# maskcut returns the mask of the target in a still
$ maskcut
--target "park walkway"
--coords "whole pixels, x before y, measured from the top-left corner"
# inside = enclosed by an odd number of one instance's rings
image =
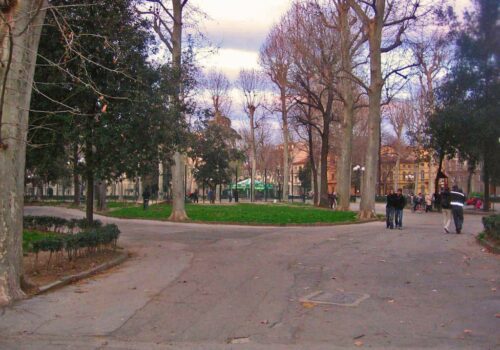
[[[480,215],[467,215],[463,235],[442,234],[440,214],[422,214],[406,211],[403,230],[386,230],[384,223],[377,222],[365,224],[325,227],[255,227],[188,224],[99,218],[104,221],[117,223],[122,231],[121,244],[132,252],[132,258],[119,267],[89,280],[20,302],[0,311],[0,349],[314,349],[358,348],[385,349],[413,348],[440,349],[493,349],[500,346],[500,318],[495,317],[500,311],[500,257],[485,252],[475,243],[473,235],[481,230]],[[67,217],[82,216],[81,212],[62,208],[28,207],[26,213],[59,215]],[[348,303],[360,296],[357,306],[344,306],[300,301],[320,292],[327,302]]]

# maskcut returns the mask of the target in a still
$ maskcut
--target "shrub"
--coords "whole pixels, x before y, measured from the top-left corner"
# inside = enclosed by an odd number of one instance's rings
[[[24,216],[24,228],[27,229],[49,232],[60,233],[57,235],[49,235],[31,243],[33,252],[36,254],[38,261],[38,253],[42,251],[45,252],[50,252],[49,263],[53,253],[60,254],[65,252],[68,259],[70,260],[83,254],[91,254],[106,248],[116,249],[117,242],[120,232],[118,228],[115,224],[102,225],[102,221],[96,220],[90,226],[85,219],[75,219],[67,220],[59,217],[43,216]],[[78,229],[77,233],[74,232]]]
[[[24,216],[23,225],[24,229],[28,229],[42,231],[46,232],[67,233],[73,233],[76,228],[82,230],[86,229],[90,227],[102,227],[102,222],[98,220],[94,220],[92,225],[89,225],[86,219],[74,219],[68,220],[63,218],[50,216]]]
[[[485,231],[485,232],[487,236],[497,240],[500,240],[500,215],[490,215],[492,216],[483,217],[482,220]]]

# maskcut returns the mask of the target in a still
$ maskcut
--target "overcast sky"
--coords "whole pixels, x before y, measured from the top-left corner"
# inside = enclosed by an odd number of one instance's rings
[[[247,68],[258,67],[258,52],[272,25],[278,22],[281,17],[290,7],[292,0],[191,0],[199,8],[210,17],[201,25],[200,31],[205,33],[213,45],[219,48],[216,53],[209,55],[203,55],[201,62],[205,69],[215,68],[223,70],[230,78],[234,79],[241,68]],[[449,0],[458,13],[461,13],[470,0]]]

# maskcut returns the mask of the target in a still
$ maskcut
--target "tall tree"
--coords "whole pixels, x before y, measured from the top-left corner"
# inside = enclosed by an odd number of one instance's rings
[[[337,98],[336,89],[339,68],[338,41],[338,33],[330,27],[317,25],[321,20],[314,3],[295,3],[292,8],[284,19],[288,26],[288,31],[292,48],[293,62],[291,74],[296,103],[309,106],[316,110],[320,116],[318,123],[310,124],[321,137],[321,148],[319,164],[320,171],[319,200],[319,205],[328,207],[328,188],[327,177],[330,146],[330,133],[333,122],[339,119],[335,111],[335,102]],[[301,121],[306,122],[305,118]]]
[[[250,133],[249,138],[251,170],[251,179],[250,198],[252,202],[255,200],[255,180],[257,164],[257,146],[255,132],[259,125],[258,111],[262,108],[264,101],[264,95],[265,81],[262,72],[253,69],[249,70],[240,70],[238,81],[237,83],[244,97],[244,108],[249,120],[249,129]]]
[[[26,0],[2,1],[0,21],[0,161],[0,306],[8,304],[13,300],[20,298],[23,294],[20,288],[23,274],[22,259],[22,236],[24,185],[25,157],[29,110],[38,43],[47,5],[45,1]]]
[[[499,13],[498,2],[494,0],[475,0],[475,12],[465,14],[466,21],[457,36],[455,58],[452,68],[438,92],[435,112],[431,119],[431,136],[435,144],[451,144],[461,157],[473,163],[477,160],[481,161],[483,174],[484,188],[484,209],[489,210],[490,201],[489,194],[491,182],[500,181],[500,145],[498,141],[500,136],[500,42],[500,28],[498,24],[498,17]],[[440,124],[450,125],[445,129],[453,132],[444,132],[438,128]]]
[[[260,61],[266,73],[277,88],[279,93],[279,102],[280,106],[278,110],[281,115],[281,121],[283,145],[283,173],[284,179],[289,179],[290,173],[290,168],[289,164],[290,160],[289,143],[290,138],[289,131],[288,113],[293,104],[290,95],[290,88],[289,75],[292,63],[290,51],[290,44],[286,36],[286,27],[281,23],[273,27],[260,51]],[[289,190],[288,189],[288,181],[284,181],[283,185],[282,198],[284,201],[288,201]]]
[[[183,63],[183,29],[185,17],[185,10],[189,0],[144,0],[146,5],[149,5],[149,10],[139,12],[152,17],[153,21],[153,27],[159,38],[167,48],[171,55],[172,65],[175,74],[172,78],[176,88],[171,96],[174,107],[182,117],[186,108],[185,103],[186,92],[182,82],[187,78]],[[181,154],[182,148],[182,140],[180,140],[177,151],[174,154],[172,168],[172,183],[173,205],[172,212],[169,219],[173,221],[184,221],[188,219],[185,209],[185,190],[184,186],[185,170],[185,155]]]
[[[369,110],[368,127],[369,133],[367,153],[365,159],[365,166],[366,170],[363,179],[363,195],[361,199],[359,218],[372,218],[375,214],[375,201],[377,176],[379,164],[381,132],[381,110],[382,90],[387,79],[392,73],[399,73],[409,67],[403,64],[384,76],[382,68],[382,54],[392,51],[402,45],[405,33],[410,25],[417,17],[417,11],[420,6],[420,0],[371,0],[367,1],[361,0],[347,0],[361,22],[368,41],[369,51],[370,83],[365,86],[369,99]]]

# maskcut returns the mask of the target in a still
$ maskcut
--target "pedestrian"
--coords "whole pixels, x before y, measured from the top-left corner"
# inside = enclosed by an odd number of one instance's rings
[[[232,192],[230,189],[228,192],[228,198],[230,204],[232,201]]]
[[[149,187],[145,187],[145,188],[142,194],[143,198],[143,210],[147,210],[149,205],[150,196],[150,192]]]
[[[433,196],[433,200],[435,209],[439,212],[441,212],[442,209],[441,204],[441,193],[442,193],[444,189],[442,187],[440,192],[437,191],[437,189]]]
[[[395,209],[394,205],[395,195],[392,189],[389,189],[389,190],[386,197],[386,228],[393,229],[394,229],[394,219]]]
[[[427,212],[432,211],[432,198],[430,194],[426,194],[425,197],[425,210],[426,214]]]
[[[396,194],[394,198],[395,218],[395,227],[400,230],[402,229],[403,213],[404,208],[406,204],[406,200],[402,193],[402,189],[398,189]]]
[[[450,199],[451,208],[457,234],[460,234],[463,226],[464,218],[463,212],[463,208],[465,201],[465,195],[461,189],[459,189],[457,185],[452,186],[452,191],[450,191],[451,198]]]
[[[451,197],[450,192],[448,187],[444,187],[446,188],[443,188],[440,195],[441,201],[440,205],[441,205],[443,216],[443,226],[444,230],[446,233],[450,233],[450,228],[452,216],[450,200]]]

